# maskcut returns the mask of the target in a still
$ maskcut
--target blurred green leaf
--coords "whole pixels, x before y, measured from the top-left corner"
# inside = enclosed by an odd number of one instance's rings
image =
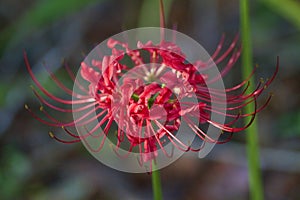
[[[291,0],[261,0],[262,2],[273,9],[281,15],[288,20],[296,27],[300,29],[300,3],[299,1]]]
[[[45,0],[43,1],[39,1],[30,9],[13,24],[5,29],[0,33],[0,47],[1,47],[0,51],[2,51],[10,40],[13,39],[13,42],[16,43],[20,41],[23,37],[31,33],[36,30],[45,26],[48,24],[53,22],[58,19],[71,13],[81,9],[87,5],[93,2],[100,1],[105,1],[103,0]]]
[[[289,113],[281,117],[279,127],[280,125],[280,129],[279,133],[284,137],[299,136],[300,136],[300,111],[297,112]]]
[[[28,175],[30,170],[31,170],[30,162],[26,156],[22,153],[13,147],[11,146],[5,146],[1,156],[0,164],[1,162],[0,169],[0,186],[1,190],[0,191],[0,195],[1,199],[13,199],[20,193],[24,186],[24,181]]]

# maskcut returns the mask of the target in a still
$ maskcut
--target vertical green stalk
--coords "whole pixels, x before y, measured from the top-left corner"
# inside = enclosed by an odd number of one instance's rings
[[[255,119],[252,124],[246,131],[247,146],[248,166],[248,170],[250,193],[250,199],[255,200],[264,200],[263,192],[263,188],[260,167],[259,155],[258,132],[257,123]],[[243,49],[241,57],[242,61],[242,75],[244,80],[249,76],[253,69],[252,51],[251,38],[250,34],[251,34],[250,26],[249,13],[249,0],[240,0],[240,13],[241,33],[241,37]],[[245,108],[245,113],[252,113],[255,109],[254,104],[248,104]],[[250,84],[249,90],[252,91],[255,89],[254,84]],[[253,76],[250,81],[253,83]]]
[[[163,199],[161,185],[160,175],[160,171],[155,169],[155,163],[153,160],[153,164],[152,179],[153,196],[153,199],[156,200],[161,200]]]

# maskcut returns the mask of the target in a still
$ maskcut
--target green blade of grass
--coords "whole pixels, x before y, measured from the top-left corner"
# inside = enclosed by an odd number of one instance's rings
[[[256,119],[249,128],[245,130],[246,132],[246,136],[247,142],[246,146],[247,150],[248,168],[249,183],[250,191],[250,199],[255,200],[261,200],[264,198],[263,193],[262,179],[261,176],[259,156],[258,131]],[[252,49],[251,32],[249,14],[249,0],[240,0],[240,14],[241,36],[243,48],[241,57],[242,61],[242,74],[244,81],[250,75],[253,69]],[[248,104],[245,108],[245,113],[252,113],[255,109],[254,104]],[[255,90],[254,85],[256,84],[250,84],[248,88],[250,92]],[[254,82],[253,76],[249,82]]]

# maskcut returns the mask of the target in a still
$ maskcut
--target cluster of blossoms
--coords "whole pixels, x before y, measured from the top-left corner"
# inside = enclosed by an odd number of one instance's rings
[[[223,51],[224,36],[210,59],[205,61],[199,60],[193,63],[188,62],[184,53],[179,46],[172,42],[162,41],[158,44],[154,44],[150,41],[146,43],[137,42],[137,49],[130,49],[127,43],[121,42],[114,39],[109,39],[106,44],[111,50],[111,56],[105,56],[101,59],[93,59],[89,62],[82,62],[79,75],[86,84],[79,82],[68,67],[66,69],[79,91],[73,91],[64,86],[51,72],[50,75],[53,80],[63,91],[72,96],[72,100],[62,99],[52,94],[43,87],[33,73],[26,55],[24,54],[26,66],[32,79],[37,87],[44,95],[41,95],[36,89],[32,90],[42,104],[54,110],[61,112],[83,113],[77,118],[69,122],[61,122],[51,115],[44,109],[40,109],[44,114],[43,118],[35,113],[26,105],[27,110],[38,120],[47,125],[63,128],[72,139],[62,139],[50,132],[51,137],[63,143],[74,143],[82,141],[87,145],[92,152],[100,152],[107,138],[115,143],[114,151],[121,157],[127,156],[118,154],[118,148],[127,149],[128,153],[139,152],[140,156],[139,161],[141,165],[146,162],[156,160],[158,148],[168,157],[172,156],[172,152],[167,152],[164,148],[166,144],[172,144],[175,148],[185,151],[200,151],[204,145],[192,145],[192,141],[188,142],[182,141],[177,136],[180,127],[184,121],[192,133],[203,141],[211,143],[223,143],[229,141],[233,133],[241,131],[250,126],[254,119],[256,114],[266,106],[270,100],[271,96],[267,99],[265,104],[259,107],[256,104],[257,99],[273,80],[278,70],[278,66],[273,76],[265,82],[259,82],[254,91],[248,91],[249,80],[254,72],[248,78],[232,88],[225,89],[225,94],[217,88],[208,88],[210,84],[221,80],[232,68],[240,56],[240,47],[237,48],[238,37],[235,38],[227,50]],[[206,134],[205,124],[216,127],[226,137],[213,138]],[[219,75],[212,77],[205,73],[216,64],[220,63],[225,62],[224,66]],[[242,113],[241,109],[251,103],[255,103],[255,109],[252,113]],[[211,118],[212,114],[222,115],[227,118],[226,123],[219,123]],[[96,148],[90,146],[86,139],[90,137],[96,140],[102,140]],[[241,127],[235,127],[237,120],[249,117],[249,122]],[[60,104],[72,105],[74,109],[67,109],[54,104],[54,101]],[[77,127],[78,135],[72,132],[70,127]],[[190,102],[185,100],[193,97],[197,102]],[[212,101],[221,105],[218,107],[212,106]],[[222,101],[225,97],[226,101]]]

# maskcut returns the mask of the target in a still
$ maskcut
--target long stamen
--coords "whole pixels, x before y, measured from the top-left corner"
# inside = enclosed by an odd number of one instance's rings
[[[55,110],[62,112],[80,112],[87,109],[88,108],[89,108],[96,105],[98,103],[96,102],[90,103],[82,107],[80,107],[76,109],[66,109],[58,107],[50,103],[39,95],[37,91],[32,87],[33,92],[35,95],[39,100],[42,104],[44,104],[49,107]]]
[[[153,128],[150,121],[148,119],[147,121],[147,126],[148,132],[152,132],[152,133],[154,136],[161,149],[166,157],[171,158],[173,154],[173,150],[171,153],[172,154],[168,154],[165,149],[157,135],[155,130]]]
[[[86,88],[81,85],[75,77],[75,76],[68,65],[65,63],[65,65],[64,65],[67,72],[70,77],[76,86],[83,92],[88,95],[89,93],[88,89],[87,91]]]
[[[56,136],[53,132],[49,132],[49,136],[54,139],[58,141],[59,142],[67,144],[71,144],[80,142],[81,140],[80,139],[70,140],[71,141],[61,139]]]
[[[157,124],[155,125],[159,125],[157,126],[162,129],[168,133],[167,135],[170,140],[173,144],[177,146],[177,148],[178,148],[184,151],[189,151],[191,147],[187,145],[186,145],[183,143],[176,137],[165,127],[158,121],[156,120],[152,120]],[[185,148],[185,149],[182,148],[177,145],[173,140],[173,139],[179,144]]]
[[[78,100],[65,100],[57,97],[50,93],[46,90],[44,88],[38,80],[37,80],[32,71],[28,60],[26,52],[24,50],[24,58],[27,69],[32,79],[37,86],[45,95],[54,100],[61,103],[68,104],[79,104],[84,103],[93,102],[96,100],[93,98],[89,98]]]
[[[80,99],[85,98],[90,98],[90,96],[84,95],[79,94],[73,91],[68,88],[63,84],[58,79],[48,68],[45,64],[44,66],[45,68],[48,73],[53,81],[57,84],[56,85],[68,94],[75,97]]]

